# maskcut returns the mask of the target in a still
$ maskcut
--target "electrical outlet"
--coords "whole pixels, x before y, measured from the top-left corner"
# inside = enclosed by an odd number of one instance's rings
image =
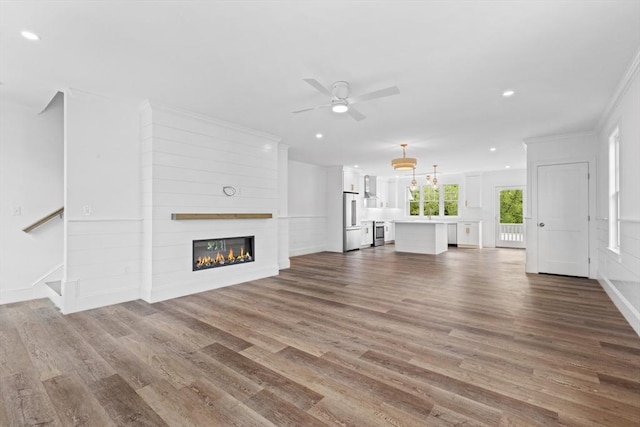
[[[14,206],[12,210],[12,215],[15,216],[20,216],[21,214],[21,206]]]
[[[91,206],[89,205],[84,205],[83,210],[84,215],[86,216],[90,216],[91,214]]]

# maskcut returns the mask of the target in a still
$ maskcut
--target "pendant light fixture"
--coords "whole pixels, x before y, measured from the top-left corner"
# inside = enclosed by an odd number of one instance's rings
[[[438,187],[437,170],[437,165],[433,165],[433,178],[431,178],[431,175],[427,174],[426,179],[427,183],[431,185],[433,189],[437,189]]]
[[[412,179],[410,187],[411,191],[415,191],[417,187],[417,181],[415,177],[415,167],[413,170],[413,179]]]
[[[391,160],[391,164],[395,170],[409,170],[413,169],[415,175],[415,169],[417,165],[417,158],[410,158],[406,157],[406,149],[407,143],[402,143],[404,144],[400,144],[403,150],[403,154],[401,158],[396,158]]]

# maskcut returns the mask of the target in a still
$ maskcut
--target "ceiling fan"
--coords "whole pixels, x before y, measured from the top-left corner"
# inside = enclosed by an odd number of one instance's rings
[[[330,90],[315,79],[305,79],[303,80],[324,95],[331,97],[331,102],[327,104],[295,111],[291,113],[300,113],[325,108],[331,108],[334,113],[346,113],[357,121],[367,118],[352,106],[353,104],[374,99],[395,95],[400,93],[398,87],[394,86],[353,97],[349,97],[349,83],[345,81],[338,81],[331,84]]]

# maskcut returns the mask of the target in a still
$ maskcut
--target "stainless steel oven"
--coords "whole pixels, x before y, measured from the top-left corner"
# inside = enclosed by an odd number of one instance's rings
[[[384,245],[385,239],[385,223],[381,221],[374,221],[373,227],[374,229],[374,241],[373,246],[379,246]]]

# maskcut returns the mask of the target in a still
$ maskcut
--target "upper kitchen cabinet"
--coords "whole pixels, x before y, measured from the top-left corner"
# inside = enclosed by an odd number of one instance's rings
[[[356,170],[348,168],[343,168],[343,192],[355,192],[360,193],[360,183],[361,177],[360,173]]]
[[[384,179],[377,177],[377,207],[382,208],[389,207],[388,198],[388,182]]]
[[[398,178],[390,178],[388,182],[387,191],[387,198],[388,204],[384,206],[391,208],[396,208],[400,207],[401,203],[399,200],[400,196]]]
[[[479,173],[474,175],[467,175],[465,178],[465,207],[470,208],[478,208],[482,207],[482,177]]]

